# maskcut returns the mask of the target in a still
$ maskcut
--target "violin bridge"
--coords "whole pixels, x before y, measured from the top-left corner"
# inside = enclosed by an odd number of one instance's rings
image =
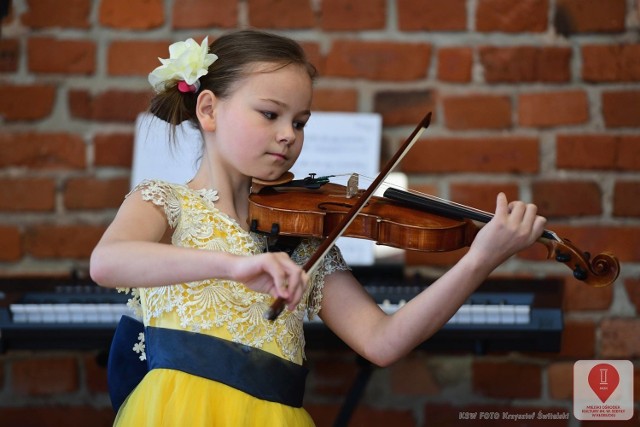
[[[353,173],[349,178],[347,182],[346,191],[346,198],[351,198],[358,194],[359,177],[357,173]]]

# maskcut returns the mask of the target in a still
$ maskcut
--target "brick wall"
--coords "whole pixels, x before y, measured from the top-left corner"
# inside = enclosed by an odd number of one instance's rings
[[[378,112],[384,117],[383,158],[388,158],[426,111],[434,111],[433,125],[400,166],[409,175],[411,187],[490,211],[497,191],[536,203],[550,220],[549,227],[592,254],[610,250],[621,260],[622,272],[612,287],[595,289],[575,281],[566,266],[545,260],[542,244],[518,255],[497,273],[503,276],[564,278],[565,329],[560,354],[491,354],[483,356],[416,353],[388,369],[376,370],[352,425],[458,426],[460,411],[571,411],[573,361],[580,359],[617,358],[640,361],[640,202],[640,6],[637,0],[190,0],[13,0],[11,14],[2,20],[0,48],[0,275],[63,275],[87,270],[88,256],[128,189],[135,116],[145,109],[151,92],[145,77],[172,41],[216,35],[230,29],[250,26],[279,32],[301,41],[321,72],[314,102],[315,110]],[[112,417],[106,392],[105,372],[95,353],[43,352],[10,352],[0,356],[0,424],[8,426],[109,425]],[[307,406],[319,425],[330,425],[358,368],[351,353],[312,352]],[[407,270],[423,271],[427,265],[444,269],[461,256],[459,251],[441,254],[410,253],[407,257]],[[572,419],[525,425],[581,426]],[[635,369],[636,402],[640,401],[640,370]]]

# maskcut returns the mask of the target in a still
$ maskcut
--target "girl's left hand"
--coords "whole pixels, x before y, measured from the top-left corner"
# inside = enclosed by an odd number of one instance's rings
[[[495,215],[477,234],[470,248],[470,252],[478,255],[490,266],[494,268],[519,251],[524,249],[535,243],[542,233],[547,219],[538,215],[536,205],[519,201],[508,203],[504,192],[497,195]]]

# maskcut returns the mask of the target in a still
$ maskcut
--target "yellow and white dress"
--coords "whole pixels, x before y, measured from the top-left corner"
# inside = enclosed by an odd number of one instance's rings
[[[268,295],[252,291],[240,283],[228,280],[209,280],[158,287],[131,289],[132,297],[129,304],[138,309],[145,327],[184,331],[216,337],[249,348],[262,350],[291,364],[302,365],[304,358],[303,318],[305,314],[313,319],[320,309],[324,277],[334,271],[348,269],[338,250],[333,249],[310,279],[306,293],[295,311],[286,310],[274,321],[264,320],[264,314],[273,299]],[[294,426],[313,426],[313,421],[303,408],[258,398],[223,383],[174,369],[151,369],[126,399],[118,411],[114,425],[119,426]],[[244,255],[259,254],[265,250],[266,239],[244,230],[233,220],[216,208],[217,194],[214,190],[193,190],[186,186],[152,180],[141,183],[132,191],[140,191],[143,199],[153,203],[164,211],[169,225],[174,231],[172,238],[172,245]],[[304,239],[292,255],[292,259],[301,265],[314,251],[319,242]],[[149,342],[145,346],[144,335],[140,335],[139,342],[132,342],[129,350],[137,352],[141,361],[149,356]],[[216,366],[216,353],[204,355],[208,362]],[[180,353],[182,348],[162,348],[163,352]]]

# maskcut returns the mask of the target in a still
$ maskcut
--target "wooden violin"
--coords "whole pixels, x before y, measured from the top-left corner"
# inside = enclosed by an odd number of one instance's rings
[[[379,244],[403,249],[432,252],[453,251],[470,245],[479,229],[477,222],[485,223],[491,220],[493,214],[433,197],[411,193],[391,187],[386,190],[383,197],[372,196],[341,235],[345,237],[351,237],[372,240]],[[353,195],[353,191],[342,185],[328,183],[312,189],[283,185],[263,188],[259,193],[250,195],[249,217],[251,231],[274,235],[326,238],[331,230],[337,227],[362,194],[362,189]],[[548,258],[564,263],[572,270],[574,278],[595,287],[609,286],[619,275],[619,263],[616,257],[609,253],[601,253],[592,258],[569,241],[558,236],[553,231],[545,230],[537,242],[544,244],[548,251]]]
[[[249,199],[249,224],[252,231],[270,234],[274,237],[283,236],[315,237],[324,239],[320,247],[302,269],[308,272],[314,269],[340,236],[353,237],[372,240],[379,244],[411,250],[428,251],[450,251],[462,248],[470,245],[479,229],[475,222],[486,223],[492,218],[492,214],[454,203],[390,188],[386,190],[383,197],[372,196],[374,192],[388,174],[399,162],[406,152],[417,140],[430,121],[430,112],[403,145],[394,155],[371,185],[365,190],[330,183],[312,176],[299,181],[292,180],[292,174],[275,183],[255,181]],[[554,259],[567,265],[573,272],[575,278],[595,287],[609,286],[619,275],[619,262],[615,256],[605,252],[592,258],[569,241],[561,239],[554,232],[546,230],[538,241],[547,247],[549,259]],[[284,301],[279,297],[266,315],[269,319],[274,320],[284,307]]]

